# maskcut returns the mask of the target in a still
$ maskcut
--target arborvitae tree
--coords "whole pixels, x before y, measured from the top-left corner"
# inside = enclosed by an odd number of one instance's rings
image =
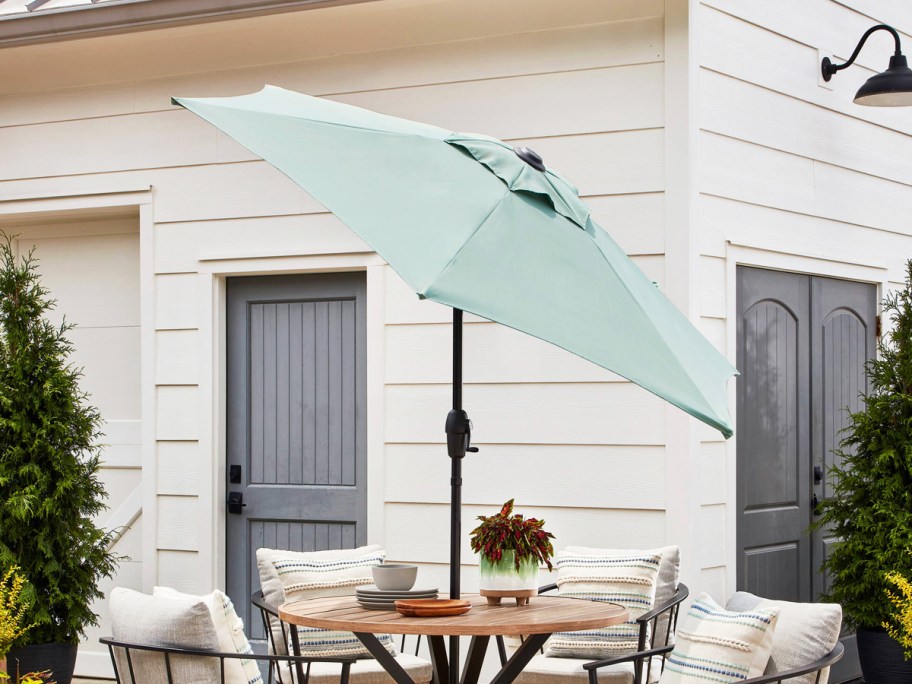
[[[894,328],[879,344],[877,357],[865,366],[871,389],[862,410],[851,415],[838,455],[842,463],[828,474],[834,484],[834,496],[823,503],[823,514],[816,526],[827,526],[838,540],[823,566],[831,577],[832,585],[828,599],[842,604],[848,626],[878,629],[888,618],[891,608],[886,596],[886,572],[898,571],[909,577],[912,571],[912,484],[912,263],[907,262],[907,278],[904,289],[884,298],[884,313],[889,312]]]
[[[105,509],[106,493],[98,477],[101,416],[78,386],[83,373],[67,361],[73,349],[65,334],[73,327],[65,322],[56,326],[45,317],[56,304],[41,285],[33,253],[18,259],[13,251],[12,238],[0,233],[0,567],[18,565],[29,583],[30,614],[25,617],[24,624],[37,623],[27,636],[28,643],[78,642],[86,627],[97,624],[97,617],[90,608],[93,600],[102,596],[96,585],[101,578],[113,575],[117,558],[108,551],[113,536],[98,527],[92,518]]]

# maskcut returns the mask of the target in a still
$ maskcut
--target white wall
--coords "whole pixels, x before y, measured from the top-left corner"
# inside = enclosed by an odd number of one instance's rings
[[[699,196],[696,222],[700,321],[707,336],[734,359],[735,312],[734,269],[738,263],[875,282],[883,289],[896,286],[903,280],[905,259],[912,257],[912,228],[907,220],[912,209],[912,121],[908,109],[867,108],[852,103],[855,91],[868,77],[886,68],[894,41],[884,31],[870,38],[856,65],[837,74],[828,84],[819,79],[820,60],[829,54],[838,64],[848,58],[865,29],[880,22],[890,23],[902,32],[904,45],[912,45],[912,6],[904,2],[861,0],[824,0],[756,2],[749,0],[704,0],[698,6],[695,39],[701,68],[697,85],[699,137],[696,159]],[[702,439],[702,585],[722,600],[735,589],[735,439],[725,444],[708,432]]]

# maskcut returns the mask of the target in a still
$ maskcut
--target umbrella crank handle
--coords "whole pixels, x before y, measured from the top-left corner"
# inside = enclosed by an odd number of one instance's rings
[[[463,458],[467,452],[472,453],[476,453],[479,451],[478,447],[471,446],[471,436],[472,424],[465,411],[461,410],[451,410],[447,415],[445,430],[447,435],[448,453],[451,458]]]

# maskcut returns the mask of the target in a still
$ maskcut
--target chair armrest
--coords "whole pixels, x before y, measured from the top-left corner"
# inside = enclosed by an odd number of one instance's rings
[[[251,595],[251,603],[259,609],[277,618],[279,617],[276,607],[266,602],[262,591],[258,591]]]
[[[118,648],[186,656],[206,657],[224,659],[242,659],[275,662],[326,662],[351,665],[356,662],[356,658],[336,657],[316,657],[285,655],[275,655],[222,652],[206,650],[199,650],[141,644],[117,641],[110,637],[101,637],[99,642],[111,648]]]
[[[549,583],[551,584],[544,585],[538,588],[538,594],[540,595],[547,592],[553,591],[558,589],[558,585],[555,583]]]
[[[643,651],[639,651],[623,656],[595,661],[583,664],[583,668],[588,671],[616,664],[633,661],[642,660],[655,656],[665,654],[673,650],[673,646],[662,647]]]
[[[679,582],[677,589],[676,594],[664,604],[640,616],[636,621],[642,624],[650,621],[665,612],[671,609],[685,600],[689,594],[689,590],[687,586]]]
[[[812,673],[817,672],[838,662],[844,656],[844,647],[841,642],[837,642],[836,646],[830,653],[808,665],[781,672],[764,675],[743,681],[742,684],[770,684],[785,681],[800,676]]]

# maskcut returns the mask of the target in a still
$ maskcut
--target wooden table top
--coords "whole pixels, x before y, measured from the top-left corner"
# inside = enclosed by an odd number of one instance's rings
[[[485,598],[477,595],[462,595],[472,603],[472,609],[464,615],[445,617],[405,617],[394,611],[379,611],[360,608],[354,596],[311,599],[288,602],[279,608],[279,615],[283,621],[301,626],[366,633],[387,633],[398,634],[490,636],[516,634],[544,634],[600,628],[625,622],[628,618],[628,610],[616,604],[558,597],[540,596],[533,597],[528,605],[520,606],[505,602],[500,605],[490,606]]]

